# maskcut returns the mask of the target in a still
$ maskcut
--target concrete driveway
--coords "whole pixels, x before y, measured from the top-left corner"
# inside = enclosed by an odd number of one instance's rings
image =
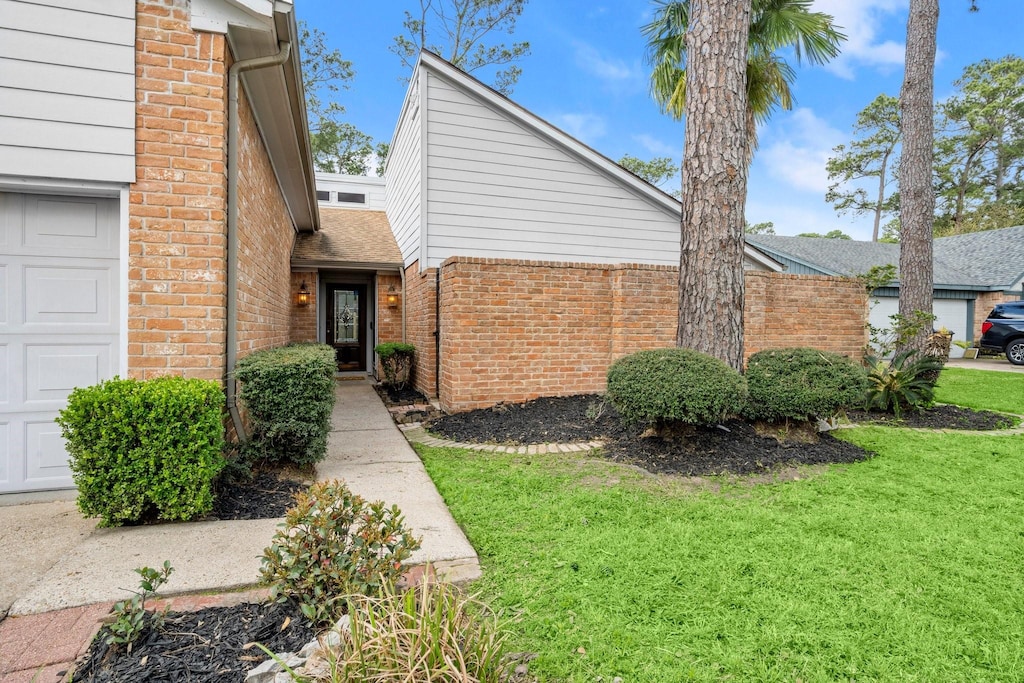
[[[986,356],[975,359],[950,359],[946,364],[947,367],[955,367],[969,369],[1010,372],[1019,373],[1024,374],[1024,366],[1019,366],[1011,364],[1004,356]]]

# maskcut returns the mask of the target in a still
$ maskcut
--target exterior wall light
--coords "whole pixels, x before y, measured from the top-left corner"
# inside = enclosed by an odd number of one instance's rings
[[[386,298],[387,306],[391,308],[396,308],[399,302],[399,298],[398,293],[394,285],[389,285]]]
[[[298,293],[297,300],[298,306],[308,306],[311,299],[311,293],[305,281],[302,281]]]

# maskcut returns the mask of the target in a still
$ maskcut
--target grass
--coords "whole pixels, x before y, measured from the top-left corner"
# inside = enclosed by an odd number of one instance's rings
[[[935,395],[936,401],[944,403],[955,403],[969,408],[991,410],[1016,414],[1024,414],[1024,375],[1019,373],[976,370],[960,368],[945,368],[940,376]]]
[[[806,471],[798,480],[764,483],[718,480],[696,485],[576,456],[517,456],[438,448],[420,448],[428,470],[480,554],[485,576],[474,587],[493,603],[519,617],[510,649],[539,653],[530,668],[543,681],[652,681],[1003,681],[1024,679],[1024,573],[1020,570],[1024,549],[1024,436],[948,435],[880,427],[844,430],[844,437],[880,455],[859,464]],[[998,405],[1010,412],[1024,413],[1024,397]]]

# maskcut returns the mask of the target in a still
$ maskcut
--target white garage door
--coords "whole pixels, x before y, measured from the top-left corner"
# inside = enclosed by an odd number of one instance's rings
[[[55,418],[73,387],[92,385],[117,373],[118,358],[118,203],[112,199],[0,193],[0,420],[0,492],[30,491],[73,487],[66,453]]]
[[[970,324],[967,319],[968,304],[967,300],[951,299],[934,299],[933,304],[933,312],[937,319],[933,324],[935,329],[945,328],[951,330],[954,334],[954,340],[965,340],[970,333]],[[890,329],[893,323],[888,317],[897,314],[899,309],[898,298],[892,297],[874,297],[870,300],[873,306],[869,319],[872,326]],[[950,351],[951,357],[960,357],[963,353],[959,347],[953,346]]]

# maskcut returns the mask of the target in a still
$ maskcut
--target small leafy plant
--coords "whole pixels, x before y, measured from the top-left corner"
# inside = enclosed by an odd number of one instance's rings
[[[330,665],[330,681],[339,683],[346,681],[396,681],[452,683],[499,683],[507,680],[508,660],[505,656],[506,629],[499,617],[477,598],[465,596],[449,583],[422,581],[419,586],[399,591],[388,585],[380,597],[354,596],[348,600],[349,629],[340,633],[337,646],[329,649],[325,657]]]
[[[901,418],[903,413],[908,410],[920,410],[930,405],[933,401],[935,386],[930,375],[938,373],[942,367],[942,362],[933,357],[911,350],[903,350],[889,360],[873,356],[866,357],[865,361],[868,367],[868,389],[866,395],[866,408],[892,413],[897,418]]]
[[[411,377],[415,347],[411,344],[395,342],[389,342],[377,345],[374,350],[379,357],[384,378],[383,384],[387,388],[394,391],[401,391],[408,383]]]
[[[867,384],[864,368],[845,356],[809,348],[791,348],[763,351],[753,354],[748,360],[746,374],[749,392],[749,400],[744,411],[749,417],[768,421],[795,420],[805,421],[817,418],[830,418],[840,409],[861,404]]]
[[[117,602],[112,609],[113,620],[107,627],[108,632],[104,642],[109,644],[126,645],[129,653],[134,642],[141,634],[147,625],[147,613],[145,607],[146,600],[155,596],[159,588],[166,582],[173,571],[170,561],[165,560],[161,569],[155,569],[148,567],[137,568],[134,570],[141,578],[139,585],[140,590],[130,599]],[[166,610],[149,615],[148,624],[157,628],[162,624]]]
[[[263,581],[270,586],[272,599],[296,598],[305,617],[318,624],[331,622],[340,606],[339,599],[351,594],[376,595],[400,578],[405,570],[403,564],[420,545],[405,526],[403,517],[397,506],[387,507],[380,501],[371,503],[351,492],[343,482],[335,481],[315,483],[308,491],[296,494],[296,505],[287,511],[284,522],[263,555],[261,573]]]

